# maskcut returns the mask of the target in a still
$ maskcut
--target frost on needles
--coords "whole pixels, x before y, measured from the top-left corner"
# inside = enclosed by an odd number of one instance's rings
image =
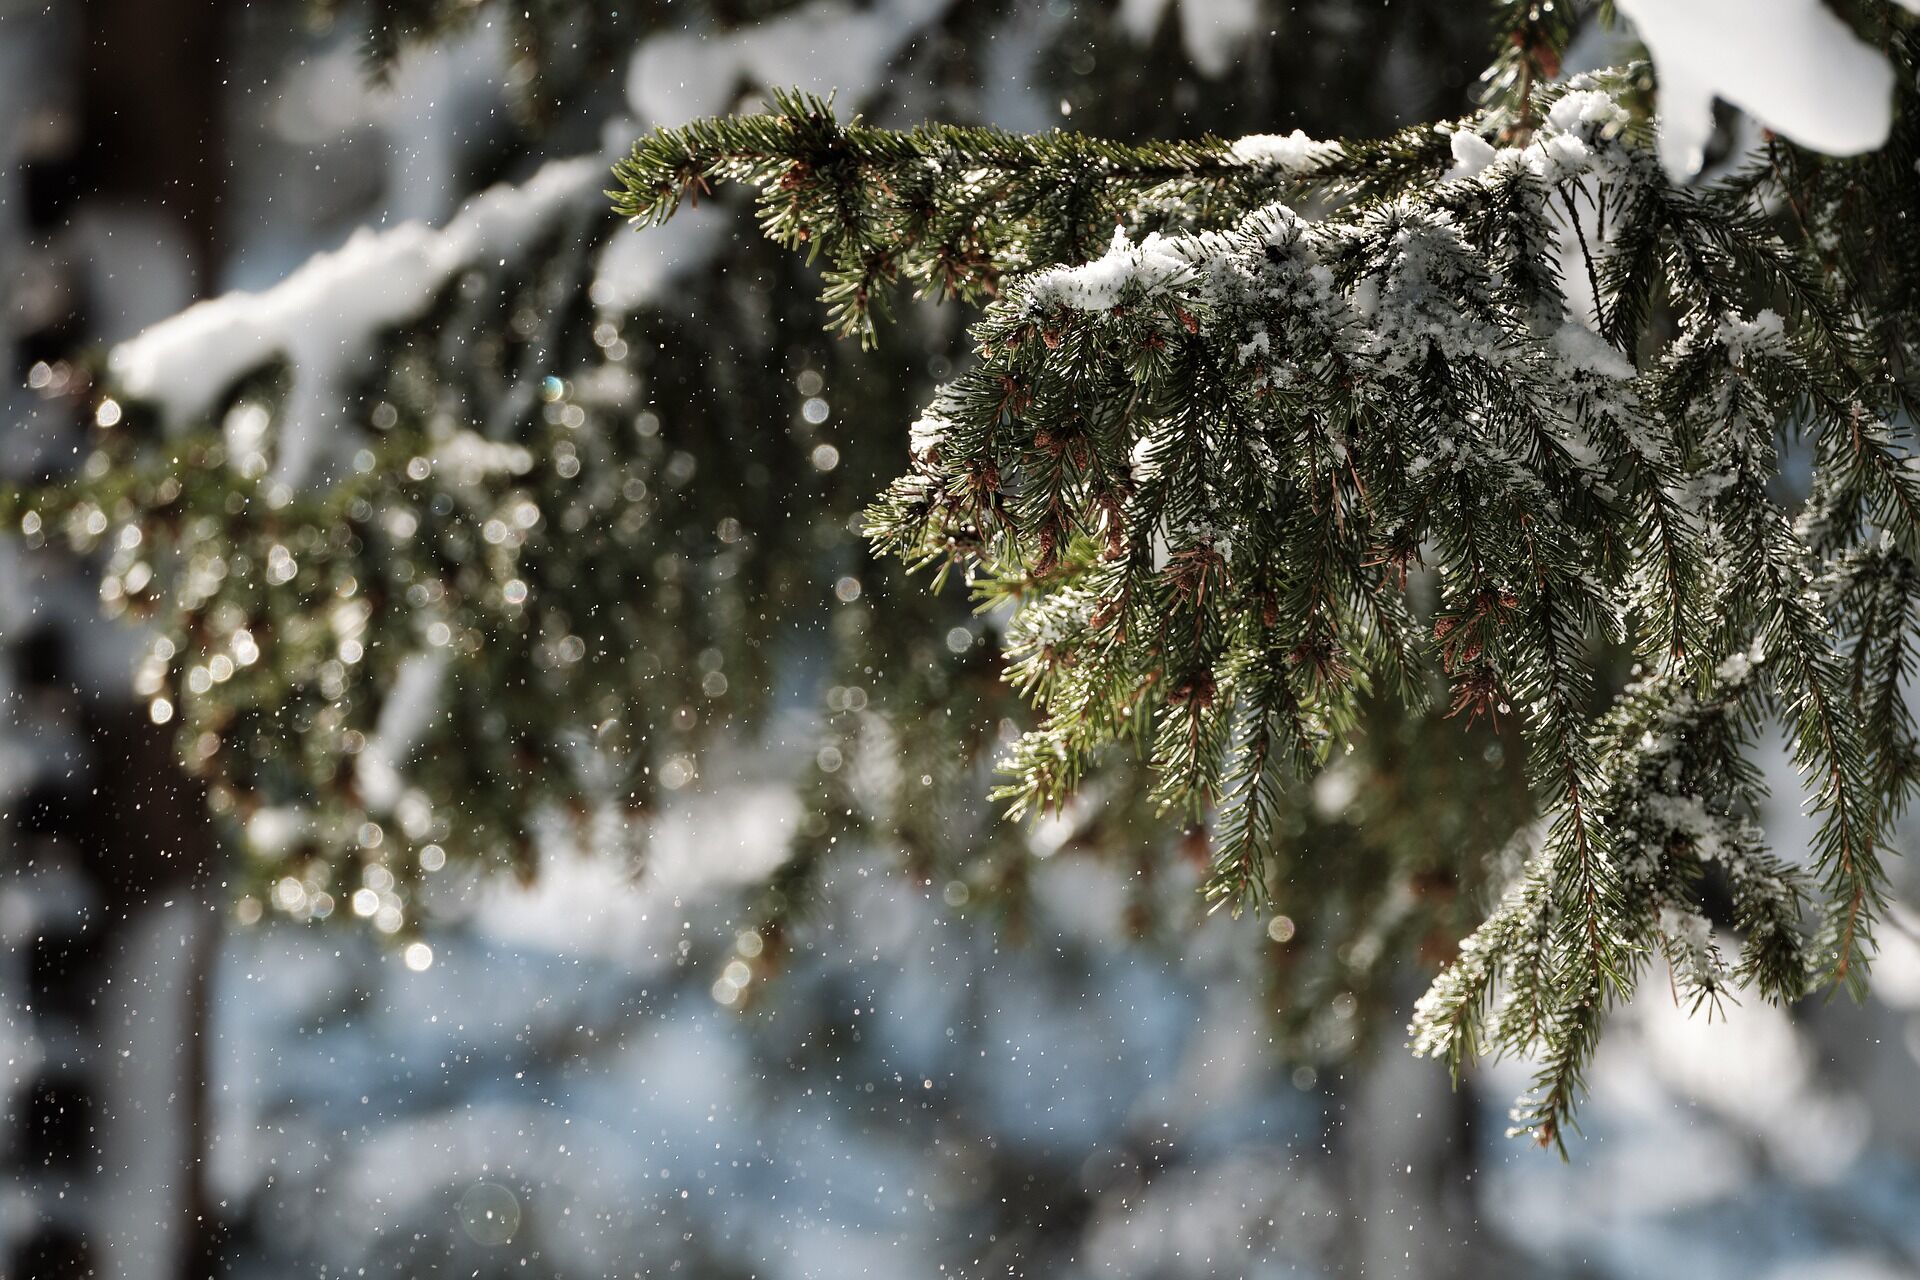
[[[1300,136],[1135,145],[935,126],[899,133],[836,120],[827,102],[784,95],[768,115],[711,120],[649,136],[618,169],[620,211],[652,224],[723,179],[756,184],[766,233],[823,259],[834,327],[869,339],[893,285],[978,305],[974,362],[942,389],[911,431],[908,470],[869,511],[870,535],[888,553],[965,578],[983,605],[1007,608],[1006,677],[1035,702],[1039,723],[1009,750],[1000,797],[1017,816],[1061,808],[1115,750],[1145,754],[1162,808],[1209,824],[1208,899],[1232,912],[1261,905],[1275,888],[1286,811],[1381,706],[1410,716],[1438,697],[1454,717],[1516,727],[1527,745],[1536,819],[1519,839],[1510,887],[1416,1006],[1412,1047],[1459,1067],[1481,1052],[1515,1053],[1538,1064],[1537,1084],[1515,1109],[1516,1131],[1561,1146],[1606,1014],[1662,955],[1685,999],[1709,1007],[1742,986],[1777,1001],[1832,983],[1859,991],[1885,889],[1882,847],[1915,778],[1915,729],[1901,690],[1912,665],[1920,496],[1907,417],[1918,277],[1912,31],[1889,11],[1883,34],[1904,94],[1886,146],[1857,160],[1817,156],[1776,138],[1702,185],[1677,180],[1659,161],[1643,66],[1546,84],[1557,58],[1523,6],[1501,6],[1516,25],[1480,116],[1375,140],[1320,144]],[[1752,749],[1771,724],[1784,730],[1818,824],[1811,850],[1768,851]],[[1312,886],[1289,883],[1294,913],[1311,912]],[[1810,466],[1810,484],[1783,472],[1782,450]],[[1738,939],[1724,951],[1710,916]]]

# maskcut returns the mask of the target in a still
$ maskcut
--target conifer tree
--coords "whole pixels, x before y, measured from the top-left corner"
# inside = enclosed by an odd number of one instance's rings
[[[1342,994],[1376,1023],[1396,1017],[1388,976],[1407,957],[1446,961],[1412,1016],[1412,1047],[1461,1068],[1485,1050],[1538,1063],[1516,1130],[1562,1146],[1606,1014],[1662,959],[1685,997],[1706,1008],[1743,986],[1776,1001],[1863,982],[1886,889],[1885,850],[1917,769],[1908,703],[1920,472],[1910,466],[1916,185],[1914,21],[1892,3],[1850,5],[1827,50],[1887,68],[1885,134],[1841,157],[1793,142],[1800,115],[1701,176],[1661,105],[1664,29],[1646,63],[1563,77],[1574,8],[1503,0],[1480,107],[1466,117],[1329,142],[1296,133],[1146,142],[944,125],[882,130],[807,92],[775,93],[768,111],[655,131],[613,167],[617,214],[668,231],[612,231],[593,159],[473,206],[430,250],[395,239],[348,246],[326,286],[424,257],[420,315],[390,316],[356,292],[379,352],[347,389],[270,300],[121,349],[97,407],[102,446],[73,481],[11,498],[29,540],[57,534],[110,555],[106,602],[161,621],[140,688],[256,844],[247,890],[291,913],[324,916],[360,885],[377,923],[404,932],[417,883],[443,863],[531,868],[529,813],[558,804],[601,819],[691,781],[710,722],[753,715],[775,672],[768,621],[825,596],[838,669],[800,840],[764,908],[776,942],[849,819],[884,829],[916,877],[940,869],[1018,914],[1018,827],[953,821],[999,758],[997,800],[1015,819],[1045,815],[1143,870],[1197,856],[1205,907],[1272,917],[1296,1051],[1334,1052]],[[758,189],[753,212],[769,240],[814,264],[831,341],[779,351],[763,338],[818,315],[797,265],[752,249],[758,300],[693,283],[746,340],[736,349],[669,307],[642,313],[608,261],[650,235],[687,262],[714,250],[729,183]],[[1785,731],[1820,823],[1811,850],[1768,848],[1753,749],[1774,725]],[[719,412],[664,410],[818,391],[845,375],[847,432],[770,439]],[[863,516],[875,551],[932,574],[931,599],[846,558],[844,509],[893,457],[906,469]],[[208,335],[278,326],[281,343],[181,375]],[[886,685],[896,768],[853,777],[877,730],[861,710]],[[316,445],[315,388],[353,404],[346,449]],[[459,19],[468,7],[390,5],[384,39]],[[910,370],[931,355],[951,374],[916,415]],[[1143,874],[1148,918],[1182,914],[1161,879]],[[1001,751],[995,732],[1018,698],[1034,723]]]

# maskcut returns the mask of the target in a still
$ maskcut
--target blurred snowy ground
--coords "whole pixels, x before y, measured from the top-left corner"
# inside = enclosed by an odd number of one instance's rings
[[[1066,857],[1042,864],[1037,919],[1021,944],[875,866],[841,874],[816,939],[744,1014],[711,994],[736,946],[737,886],[778,856],[793,806],[771,783],[688,798],[658,825],[650,871],[636,881],[626,861],[551,848],[537,890],[490,886],[468,924],[430,937],[435,959],[423,972],[335,933],[274,926],[230,941],[217,976],[214,1189],[243,1229],[244,1274],[492,1275],[1039,1276],[1499,1275],[1893,1277],[1920,1270],[1920,1138],[1907,1097],[1920,1040],[1908,1009],[1920,951],[1904,937],[1889,946],[1891,987],[1866,1008],[1817,1007],[1805,1026],[1766,1006],[1729,1007],[1725,1021],[1690,1019],[1654,983],[1605,1042],[1571,1164],[1504,1138],[1504,1106],[1526,1084],[1523,1067],[1499,1066],[1452,1095],[1441,1067],[1409,1060],[1394,1042],[1342,1074],[1293,1073],[1265,1049],[1252,925],[1210,924],[1176,957],[1124,937],[1122,887],[1106,870]]]

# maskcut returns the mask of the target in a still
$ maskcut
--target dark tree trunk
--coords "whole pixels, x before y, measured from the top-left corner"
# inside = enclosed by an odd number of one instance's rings
[[[85,38],[81,130],[83,145],[77,195],[82,199],[110,201],[146,212],[162,211],[175,223],[193,254],[192,273],[203,293],[216,266],[221,239],[220,212],[227,163],[222,140],[222,62],[226,35],[236,11],[232,0],[83,0]]]
[[[200,792],[175,764],[170,730],[155,727],[131,698],[130,671],[100,659],[102,633],[115,629],[90,612],[94,569],[43,552],[40,565],[57,589],[8,628],[8,650],[21,695],[8,710],[14,727],[42,757],[38,784],[11,809],[8,876],[37,876],[47,918],[24,960],[25,1002],[51,1050],[42,1078],[28,1082],[15,1106],[31,1137],[8,1152],[24,1184],[44,1188],[50,1203],[16,1240],[0,1239],[0,1274],[35,1280],[104,1276],[194,1280],[217,1273],[220,1222],[204,1186],[212,967],[218,945],[217,843]],[[64,52],[47,68],[52,83],[74,86],[70,151],[35,154],[26,185],[27,233],[42,245],[67,248],[69,312],[44,318],[41,332],[21,334],[13,359],[53,358],[122,331],[128,320],[118,299],[90,287],[89,241],[79,229],[95,214],[133,214],[165,240],[154,252],[185,252],[185,277],[204,294],[219,264],[223,177],[221,56],[237,6],[232,0],[82,0],[57,26]]]

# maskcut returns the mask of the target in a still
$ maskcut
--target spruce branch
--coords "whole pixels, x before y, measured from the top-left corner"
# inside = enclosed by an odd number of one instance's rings
[[[1008,758],[1013,812],[1060,807],[1107,749],[1133,741],[1145,751],[1163,806],[1214,817],[1209,902],[1236,908],[1268,901],[1289,798],[1358,727],[1362,697],[1386,689],[1416,706],[1437,675],[1460,721],[1518,721],[1540,807],[1537,843],[1520,880],[1420,1005],[1414,1045],[1460,1066],[1484,1045],[1529,1056],[1540,1066],[1517,1129],[1562,1149],[1606,1015],[1659,954],[1688,1001],[1711,1007],[1740,979],[1781,1000],[1804,989],[1814,955],[1831,982],[1857,985],[1884,894],[1879,831],[1914,776],[1911,726],[1895,692],[1910,664],[1911,564],[1920,486],[1872,409],[1895,398],[1863,330],[1810,250],[1762,206],[1756,180],[1690,190],[1669,181],[1631,108],[1635,72],[1539,85],[1571,29],[1565,8],[1510,5],[1487,110],[1476,121],[1333,151],[1283,180],[1248,168],[1220,141],[1136,148],[1056,134],[1034,139],[930,127],[900,135],[833,121],[825,104],[784,97],[778,115],[703,125],[644,143],[623,171],[622,212],[655,220],[712,177],[758,182],[769,234],[825,254],[843,328],[846,273],[864,262],[986,306],[973,331],[978,356],[917,427],[912,473],[868,513],[877,546],[993,584],[987,598],[1012,608],[1009,675],[1045,715]],[[1803,890],[1754,830],[1744,726],[1762,703],[1785,719],[1821,821],[1813,853],[1826,902],[1812,949],[1800,937]],[[1799,533],[1769,492],[1780,468],[1775,438],[1817,440],[1816,490]],[[1743,959],[1728,965],[1698,906],[1708,862],[1733,886]],[[1596,652],[1628,641],[1649,674],[1596,720]],[[1437,146],[1463,129],[1508,143],[1469,173],[1444,176]],[[979,248],[977,276],[941,279],[962,235]],[[1439,594],[1420,643],[1408,569]],[[1591,297],[1593,329],[1569,302],[1568,269]],[[1102,256],[1089,237],[1093,208],[1115,236]],[[1853,636],[1849,667],[1830,637]],[[1369,181],[1361,156],[1395,176]],[[1316,200],[1312,219],[1282,201]]]

